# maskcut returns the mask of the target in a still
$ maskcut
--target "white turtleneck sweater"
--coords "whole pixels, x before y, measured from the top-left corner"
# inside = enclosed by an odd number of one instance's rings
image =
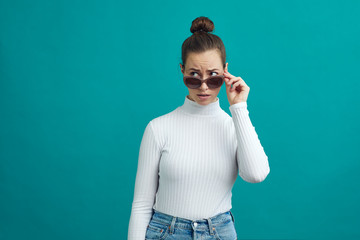
[[[231,118],[220,106],[219,99],[207,105],[201,105],[191,100],[186,97],[183,105],[168,113],[153,119],[147,124],[141,141],[136,175],[134,195],[128,230],[128,240],[144,240],[147,228],[152,215],[152,208],[167,214],[192,220],[207,218],[231,209],[232,188],[238,175],[244,180],[251,183],[258,183],[264,180],[270,171],[268,160],[254,127],[250,120],[246,101],[230,105]]]

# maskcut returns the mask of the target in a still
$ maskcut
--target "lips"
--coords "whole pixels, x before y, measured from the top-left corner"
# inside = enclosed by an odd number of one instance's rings
[[[196,94],[199,96],[211,96],[208,94]]]

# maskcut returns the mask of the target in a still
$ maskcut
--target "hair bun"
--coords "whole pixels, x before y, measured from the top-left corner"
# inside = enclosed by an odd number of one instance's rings
[[[207,32],[212,32],[214,29],[214,24],[209,18],[205,17],[199,17],[192,21],[192,25],[190,29],[191,32],[193,33],[202,31]]]

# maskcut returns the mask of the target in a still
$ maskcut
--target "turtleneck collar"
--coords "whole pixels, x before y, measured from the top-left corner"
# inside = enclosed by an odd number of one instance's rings
[[[217,115],[222,112],[222,110],[220,106],[220,101],[218,97],[217,97],[215,102],[210,103],[206,105],[202,105],[197,103],[197,102],[191,100],[186,96],[185,95],[185,100],[183,105],[180,108],[180,109],[189,114],[203,116],[212,116]]]

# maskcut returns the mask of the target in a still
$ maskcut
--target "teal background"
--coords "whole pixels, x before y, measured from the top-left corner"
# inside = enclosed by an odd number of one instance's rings
[[[215,34],[221,37],[226,47],[229,72],[244,79],[251,89],[248,99],[250,117],[268,157],[271,171],[266,180],[258,184],[250,184],[238,177],[233,189],[233,211],[239,239],[360,239],[360,190],[359,117],[360,1],[180,1],[78,1],[13,0],[0,2],[0,239],[58,240],[63,239],[126,239],[134,188],[140,142],[146,125],[151,119],[169,112],[183,104],[187,89],[183,84],[179,64],[181,60],[181,44],[190,34],[191,21],[199,16],[206,16],[215,22]],[[230,114],[225,87],[219,93],[221,107]]]

